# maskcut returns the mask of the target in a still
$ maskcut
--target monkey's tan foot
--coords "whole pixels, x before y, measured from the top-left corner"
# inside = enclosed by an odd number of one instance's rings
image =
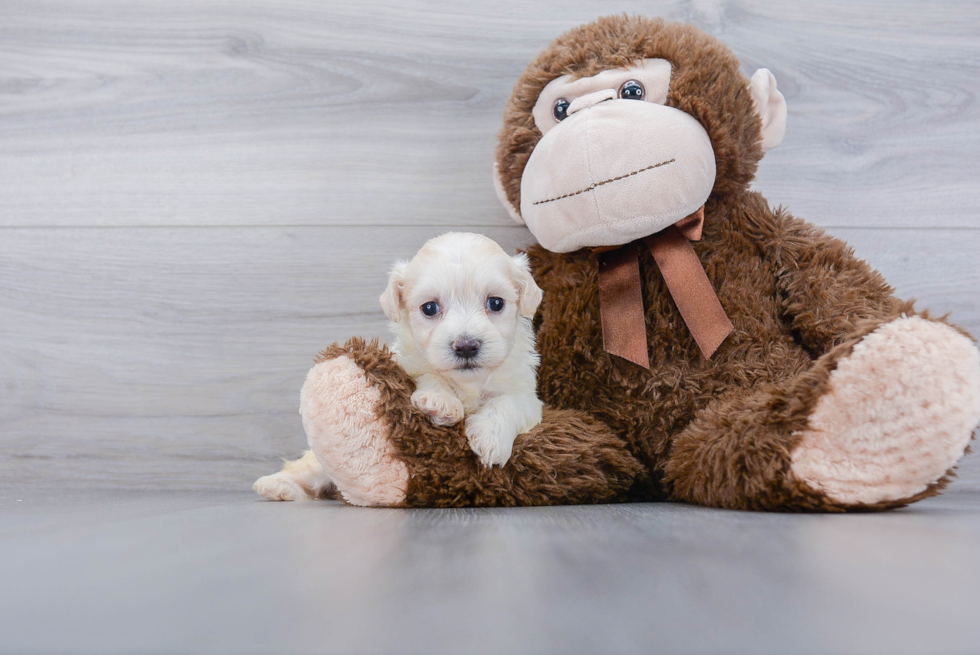
[[[326,473],[334,483],[344,499],[351,504],[369,506],[390,506],[404,504],[409,476],[405,464],[394,456],[389,427],[380,417],[382,402],[380,390],[366,377],[365,373],[351,358],[341,355],[316,364],[309,372],[301,392],[300,412],[310,447]]]
[[[512,506],[574,504],[623,501],[636,483],[650,484],[641,464],[630,453],[625,442],[605,426],[581,412],[544,409],[541,424],[516,440],[511,458],[505,466],[485,467],[470,449],[463,425],[437,426],[410,402],[416,386],[387,349],[355,337],[343,345],[334,344],[322,353],[303,386],[300,410],[311,449],[346,501],[361,505],[431,507]]]
[[[311,500],[311,496],[299,484],[280,473],[260,477],[253,485],[253,489],[265,499],[273,501],[300,501]]]
[[[980,418],[980,354],[972,342],[948,325],[919,317],[900,318],[881,326],[861,340],[829,376],[830,389],[820,398],[792,455],[792,471],[795,476],[839,504],[850,506],[898,505],[931,494],[962,455]]]

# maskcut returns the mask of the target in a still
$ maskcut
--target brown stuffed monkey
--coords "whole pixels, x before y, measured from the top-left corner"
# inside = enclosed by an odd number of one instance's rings
[[[966,333],[895,298],[885,280],[842,243],[747,190],[764,150],[779,144],[785,131],[786,107],[772,74],[763,68],[747,80],[733,54],[717,40],[688,25],[626,16],[600,19],[561,36],[529,64],[507,103],[494,168],[498,194],[514,219],[527,225],[540,244],[528,249],[533,273],[545,296],[535,319],[540,354],[539,393],[547,408],[541,425],[518,439],[506,466],[485,469],[470,450],[461,426],[435,427],[409,401],[414,385],[385,349],[356,338],[322,352],[302,391],[301,413],[312,451],[343,497],[354,504],[400,506],[538,505],[672,499],[716,507],[800,511],[894,508],[940,492],[980,418],[980,354]],[[304,493],[326,495],[332,490],[306,486]]]

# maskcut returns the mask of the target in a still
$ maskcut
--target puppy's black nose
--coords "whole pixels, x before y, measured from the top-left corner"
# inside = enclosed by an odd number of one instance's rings
[[[454,341],[452,344],[453,349],[457,356],[466,359],[470,359],[476,356],[480,348],[481,342],[475,339],[464,337]]]

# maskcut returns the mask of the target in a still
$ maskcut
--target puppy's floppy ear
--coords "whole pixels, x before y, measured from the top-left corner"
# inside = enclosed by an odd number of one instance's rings
[[[523,316],[532,318],[543,297],[543,293],[536,283],[530,271],[527,254],[520,253],[512,257],[514,280],[519,292],[518,309]]]
[[[394,264],[389,274],[389,281],[386,289],[379,299],[382,308],[386,315],[391,321],[396,322],[400,320],[401,316],[402,292],[404,284],[406,271],[408,263],[399,261]]]

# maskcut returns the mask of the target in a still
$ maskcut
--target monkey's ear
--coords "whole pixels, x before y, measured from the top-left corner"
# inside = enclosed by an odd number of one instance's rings
[[[543,297],[543,293],[536,283],[531,273],[527,255],[522,252],[512,257],[514,272],[514,279],[519,292],[518,308],[523,317],[532,318]]]
[[[382,308],[387,317],[392,321],[398,323],[401,317],[402,293],[405,277],[405,273],[407,266],[407,262],[396,262],[393,266],[389,274],[389,281],[386,289],[379,299]]]
[[[496,161],[493,167],[494,185],[495,191],[498,199],[507,211],[509,216],[518,224],[523,225],[526,224],[519,212],[509,201],[503,187],[499,172],[499,167]]]
[[[757,112],[762,120],[762,149],[766,151],[776,147],[782,142],[786,129],[787,107],[783,95],[778,91],[775,77],[768,69],[760,68],[752,76],[750,82],[750,90]]]

